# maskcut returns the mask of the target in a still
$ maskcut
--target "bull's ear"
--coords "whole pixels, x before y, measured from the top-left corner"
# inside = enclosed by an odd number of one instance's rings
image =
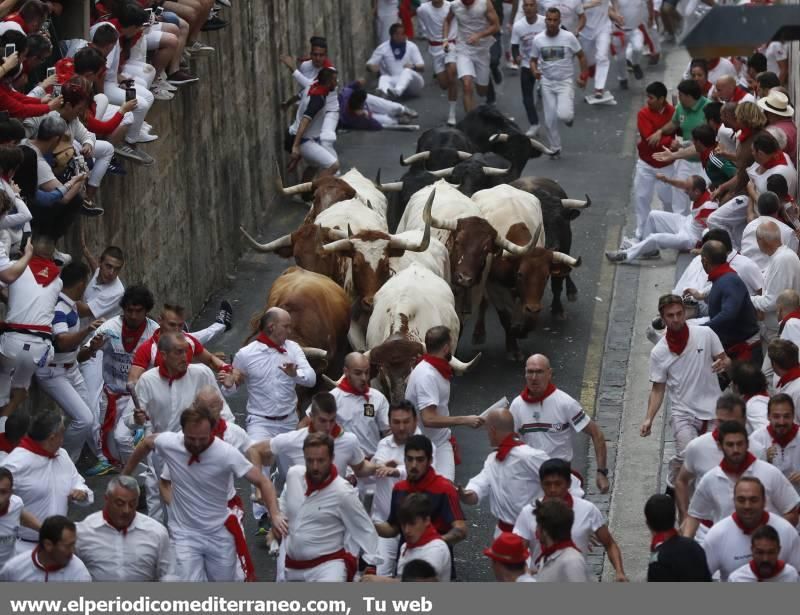
[[[398,258],[403,256],[405,251],[405,249],[401,248],[390,248],[388,252],[388,256],[391,258]]]
[[[580,216],[581,211],[578,209],[570,209],[564,208],[561,213],[563,217],[570,221],[575,219]]]

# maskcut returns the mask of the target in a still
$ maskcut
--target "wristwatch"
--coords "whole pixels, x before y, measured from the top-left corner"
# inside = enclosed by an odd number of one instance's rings
[[[599,468],[595,471],[599,474],[602,474],[603,476],[608,477],[609,472],[608,468]]]

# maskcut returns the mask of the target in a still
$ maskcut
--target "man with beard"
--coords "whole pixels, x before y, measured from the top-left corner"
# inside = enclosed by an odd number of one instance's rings
[[[767,525],[760,528],[753,533],[751,544],[752,548],[752,559],[749,563],[735,571],[729,578],[730,582],[796,582],[800,579],[796,568],[778,557],[781,546],[778,534],[772,527]]]
[[[800,427],[795,421],[795,411],[793,399],[788,395],[780,393],[769,399],[767,413],[768,425],[753,432],[750,437],[750,447],[753,453],[757,458],[765,460],[779,469],[796,488],[800,481],[800,438],[796,438]]]

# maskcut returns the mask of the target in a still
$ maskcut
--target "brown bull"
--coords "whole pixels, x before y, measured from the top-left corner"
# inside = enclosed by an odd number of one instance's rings
[[[279,190],[285,195],[294,195],[312,193],[313,197],[312,205],[304,220],[305,223],[311,223],[323,211],[338,202],[355,198],[357,193],[352,186],[342,179],[335,177],[327,177],[317,178],[310,182],[306,182],[288,187],[284,187],[280,173],[280,168],[276,167],[276,183]]]

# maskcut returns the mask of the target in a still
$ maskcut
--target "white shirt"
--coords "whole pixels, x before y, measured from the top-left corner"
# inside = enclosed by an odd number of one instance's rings
[[[365,399],[363,395],[356,395],[348,393],[337,387],[330,392],[336,400],[337,422],[346,430],[356,437],[365,455],[372,456],[385,432],[389,429],[388,415],[389,409],[389,402],[381,392],[371,387],[368,393],[369,400]]]
[[[718,62],[714,67],[709,69],[707,77],[710,84],[715,84],[720,77],[728,75],[738,80],[738,75],[735,67],[731,61],[726,58],[722,57],[718,58]],[[688,79],[691,78],[691,61],[684,72],[684,79]]]
[[[399,58],[395,57],[389,41],[383,42],[375,49],[367,62],[368,65],[374,65],[378,66],[382,75],[397,76],[403,72],[406,64],[420,65],[424,65],[424,61],[417,45],[410,40],[406,42],[406,47],[404,55]]]
[[[787,563],[781,572],[769,579],[762,580],[758,579],[751,569],[749,563],[741,567],[732,573],[729,578],[729,582],[784,582],[797,583],[800,579],[797,569],[792,565]]]
[[[44,571],[39,562],[36,551],[24,551],[7,561],[0,571],[0,581],[9,582],[91,582],[92,579],[86,567],[80,559],[73,555],[64,568],[49,573]]]
[[[500,521],[513,525],[525,505],[542,495],[538,471],[541,465],[551,457],[543,451],[525,445],[513,447],[506,458],[502,462],[497,460],[497,452],[490,453],[485,462],[482,471],[470,479],[465,489],[474,492],[480,500],[489,497],[489,504],[492,515]]]
[[[591,420],[577,401],[560,389],[556,389],[553,393],[538,403],[527,403],[518,395],[511,403],[510,410],[514,418],[515,430],[529,446],[542,451],[552,458],[558,458],[571,462],[573,455],[572,440],[570,431],[581,432],[588,426]]]
[[[800,347],[800,318],[790,318],[784,326],[780,334],[780,339],[783,339],[791,341]]]
[[[408,380],[404,397],[414,405],[421,417],[422,410],[430,406],[435,406],[435,412],[437,416],[449,417],[450,381],[445,378],[437,371],[435,367],[426,361],[420,361],[412,371]],[[429,428],[421,425],[422,432],[438,447],[448,444],[452,431],[448,428]]]
[[[694,476],[694,481],[697,485],[701,478],[710,470],[719,465],[723,458],[723,454],[711,432],[707,432],[690,441],[684,450],[684,458],[683,467]]]
[[[764,54],[767,60],[767,71],[772,72],[776,75],[780,76],[781,71],[778,62],[788,60],[789,44],[778,41],[773,41],[759,48],[759,51]]]
[[[121,313],[121,308],[119,302],[123,295],[125,290],[124,285],[118,276],[111,284],[104,284],[99,281],[99,268],[94,273],[84,293],[83,299],[87,304],[95,319],[102,318],[108,319]]]
[[[397,0],[377,0],[376,7],[376,11],[378,15],[383,16],[396,16],[398,13],[398,4]]]
[[[792,397],[795,408],[795,420],[796,422],[800,421],[800,379],[793,379],[781,386],[776,386],[776,393],[784,393]],[[779,381],[777,374],[775,376],[776,382]]]
[[[733,480],[718,466],[706,473],[697,486],[695,492],[690,501],[688,514],[696,519],[709,520],[715,523],[734,512],[734,501],[733,494],[736,480]],[[780,514],[788,513],[800,503],[800,498],[792,485],[777,468],[761,460],[756,459],[741,476],[753,476],[760,479],[765,488],[767,497],[766,510]]]
[[[431,2],[425,2],[418,7],[416,14],[417,22],[421,35],[431,41],[441,42],[442,40],[444,21],[450,11],[450,0],[445,0],[440,8],[435,8]],[[458,28],[457,23],[454,19],[450,25],[449,40],[456,40]],[[435,53],[435,49],[443,49],[443,46],[429,48],[430,52]]]
[[[215,375],[205,364],[189,364],[185,375],[171,381],[161,375],[158,368],[152,368],[144,372],[138,381],[135,388],[140,404],[146,410],[154,433],[180,431],[180,416],[185,409],[191,406],[199,390],[206,386],[217,387]],[[224,401],[221,417],[233,423],[235,419],[228,405]],[[135,428],[130,423],[129,428]]]
[[[712,526],[707,532],[702,546],[705,551],[708,567],[712,575],[719,571],[721,581],[727,581],[729,576],[737,569],[751,560],[751,535],[744,533],[734,520],[732,516],[728,516]],[[800,540],[794,526],[778,515],[769,512],[769,519],[767,524],[773,527],[779,535],[781,546],[779,557],[796,566],[800,565]]]
[[[551,37],[545,32],[535,35],[530,57],[540,60],[537,64],[543,78],[549,81],[560,82],[571,82],[574,76],[574,56],[581,51],[581,46],[574,34],[564,30],[559,30],[558,35]]]
[[[56,303],[64,284],[55,272],[56,280],[42,287],[36,280],[29,264],[15,282],[8,286],[9,295],[7,313],[5,318],[6,322],[21,325],[51,326]]]
[[[764,285],[764,277],[762,272],[758,265],[750,259],[737,251],[733,250],[728,255],[728,262],[734,269],[745,284],[751,295],[757,291],[762,289]],[[711,282],[708,283],[707,291],[711,286]]]
[[[796,194],[797,185],[797,172],[786,154],[784,154],[786,164],[778,165],[760,172],[758,171],[760,164],[755,162],[747,168],[747,174],[754,184],[758,194],[762,194],[767,191],[767,181],[770,176],[778,174],[783,176],[786,180],[788,185],[790,195]]]
[[[0,517],[0,562],[5,562],[15,554],[15,545],[18,538],[20,525],[20,520],[24,507],[23,501],[19,496],[12,494],[10,499],[8,512]]]
[[[628,31],[637,29],[641,25],[645,25],[647,21],[647,4],[645,0],[617,0],[617,7],[623,19],[623,30]]]
[[[172,479],[173,501],[170,507],[169,526],[172,533],[176,531],[196,534],[211,533],[220,530],[230,513],[227,503],[234,479],[243,477],[253,466],[240,452],[217,437],[200,456],[200,461],[188,465],[192,455],[186,450],[182,433],[161,433],[155,437],[155,451],[169,469]]]
[[[581,35],[592,40],[599,33],[605,29],[610,29],[611,25],[610,19],[608,15],[610,0],[600,0],[597,5],[585,9],[586,17],[586,24],[584,30],[582,30]]]
[[[523,67],[528,68],[530,63],[534,37],[545,29],[544,19],[537,16],[535,23],[529,23],[526,17],[523,16],[515,22],[512,28],[511,41],[511,45],[519,45],[521,61]]]
[[[717,400],[721,393],[717,376],[711,369],[714,357],[725,351],[717,335],[708,327],[688,325],[689,329],[689,337],[686,347],[680,355],[671,352],[664,335],[650,353],[650,380],[654,383],[666,383],[673,411],[688,413],[701,420],[713,420]]]
[[[800,292],[800,259],[797,254],[783,244],[776,251],[769,259],[769,263],[764,274],[763,294],[751,296],[751,301],[756,309],[763,312],[771,312],[774,318],[777,297],[783,290],[792,289]]]
[[[461,0],[453,0],[451,4],[451,11],[455,17],[454,21],[458,24],[458,34],[457,38],[458,48],[458,53],[474,54],[487,53],[494,41],[494,37],[490,36],[480,39],[477,45],[470,45],[466,42],[473,34],[477,34],[483,31],[488,27],[489,23],[486,17],[488,0],[475,0],[471,6],[465,6]]]
[[[58,335],[68,333],[73,333],[80,330],[80,325],[78,313],[75,302],[65,295],[61,293],[56,304],[52,325],[54,338]],[[63,352],[55,352],[51,362],[61,364],[74,362],[76,361],[80,343],[74,349]]]
[[[358,497],[358,492],[342,476],[337,476],[329,485],[306,496],[307,486],[305,474],[300,472],[288,473],[285,488],[288,492],[287,498],[296,501],[288,506],[292,511],[286,549],[287,556],[297,560],[309,560],[336,552],[344,547],[346,536],[362,548],[366,562],[375,564],[380,562],[376,555],[378,546],[378,537],[373,524]]]
[[[406,564],[411,561],[419,559],[424,561],[431,565],[436,572],[437,582],[450,582],[452,569],[451,562],[451,555],[447,544],[443,539],[438,538],[420,546],[409,548],[404,544],[400,549],[397,565],[397,578],[401,577]]]
[[[270,439],[270,448],[274,456],[283,458],[288,467],[305,464],[305,459],[303,453],[303,444],[309,433],[309,426],[293,431],[279,434]],[[357,466],[364,461],[364,455],[357,439],[353,434],[345,430],[334,438],[334,463],[341,476],[345,476],[348,467]]]
[[[537,3],[539,14],[544,17],[547,9],[554,7],[559,9],[561,14],[561,25],[573,34],[576,34],[580,15],[585,13],[582,0],[543,0]]]
[[[390,513],[392,492],[395,484],[406,477],[406,472],[404,464],[404,453],[405,445],[396,443],[394,435],[390,434],[381,440],[372,459],[373,463],[384,465],[388,462],[393,461],[400,473],[400,477],[393,477],[375,478],[372,508],[372,519],[378,521],[387,521]]]
[[[0,464],[10,470],[14,477],[14,493],[20,497],[25,504],[25,510],[41,521],[53,515],[67,516],[70,491],[77,490],[86,493],[87,499],[75,504],[86,507],[93,503],[94,495],[87,485],[64,449],[59,449],[55,458],[50,458],[36,454],[18,446]],[[20,538],[30,542],[38,542],[38,532],[26,527],[20,527]]]
[[[104,335],[106,339],[101,349],[103,353],[103,380],[106,386],[115,393],[127,394],[127,384],[128,374],[136,349],[149,339],[158,328],[158,324],[147,317],[144,331],[131,352],[125,350],[122,337],[122,316],[117,316],[102,324],[84,346],[86,347],[96,335]]]
[[[765,222],[773,222],[778,225],[781,235],[782,244],[797,252],[798,240],[792,228],[779,220],[769,216],[760,216],[748,223],[743,232],[741,242],[741,253],[755,262],[763,271],[767,269],[769,262],[769,257],[759,249],[756,238],[756,231],[759,225]]]
[[[751,434],[768,424],[768,420],[767,416],[769,397],[768,395],[755,395],[746,401],[746,423],[748,434]]]
[[[297,403],[295,386],[313,387],[316,382],[316,374],[309,364],[299,345],[288,339],[284,346],[287,352],[281,353],[254,339],[254,341],[239,350],[234,357],[233,366],[245,375],[248,389],[247,411],[249,415],[274,418],[294,414]],[[279,368],[287,363],[294,363],[297,367],[297,375],[292,379]],[[222,390],[227,393],[234,391],[236,387]]]
[[[765,426],[753,432],[749,439],[751,452],[760,459],[767,461],[766,450],[774,445],[777,451],[776,455],[770,463],[781,471],[787,478],[794,473],[800,471],[800,437],[796,436],[784,448],[776,443]]]
[[[75,554],[84,562],[94,581],[150,582],[167,580],[170,570],[170,539],[166,528],[159,522],[138,512],[124,534],[106,522],[103,516],[103,511],[97,511],[77,524],[77,540]]]
[[[573,541],[581,552],[587,555],[590,551],[590,538],[596,531],[607,524],[606,520],[601,511],[592,503],[581,498],[573,497],[573,507],[574,519],[571,533]],[[521,510],[516,520],[513,531],[517,535],[528,541],[531,554],[529,562],[532,566],[541,553],[541,546],[536,536],[537,523],[533,510],[533,503],[528,503]]]

